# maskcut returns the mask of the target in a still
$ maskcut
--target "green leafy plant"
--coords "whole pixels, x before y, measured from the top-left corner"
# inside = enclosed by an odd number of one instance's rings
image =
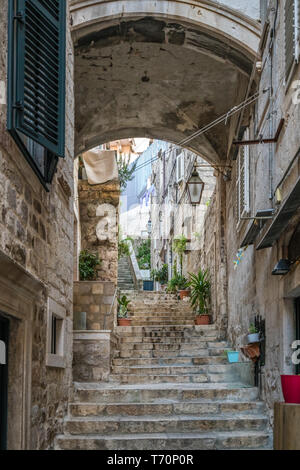
[[[126,156],[125,155],[121,155],[118,160],[117,162],[119,174],[120,188],[122,190],[126,189],[126,187],[129,181],[131,181],[134,177],[134,173],[136,169],[137,164],[137,160],[132,164],[130,164],[130,155]]]
[[[86,250],[82,250],[80,254],[79,259],[79,270],[80,280],[82,281],[95,280],[97,275],[97,267],[100,266],[101,262],[100,258],[96,255]]]
[[[258,332],[258,330],[256,326],[252,323],[251,323],[249,327],[249,331],[248,329],[249,334],[257,334]]]
[[[186,277],[180,275],[177,279],[177,284],[178,290],[184,290],[188,289],[189,285],[189,281],[186,278]]]
[[[149,269],[151,265],[151,239],[144,241],[140,244],[138,248],[136,257],[137,257],[138,264],[140,269]]]
[[[127,318],[128,316],[128,306],[130,302],[126,295],[121,296],[123,297],[117,299],[118,301],[119,306],[118,317],[121,318]]]
[[[197,274],[189,273],[190,279],[189,286],[191,287],[191,291],[190,302],[193,308],[197,315],[207,315],[209,311],[209,307],[211,290],[211,282],[210,282],[208,270],[202,271],[201,268]]]
[[[189,286],[189,282],[185,277],[178,274],[174,277],[168,282],[167,291],[171,293],[175,293],[179,290],[186,290]]]
[[[186,249],[186,247],[188,239],[183,235],[181,235],[181,236],[174,239],[173,244],[173,249],[175,253],[179,256],[180,266],[180,273],[182,276],[183,272],[183,255]]]
[[[129,239],[127,237],[126,239],[120,240],[119,239],[118,246],[118,259],[123,258],[121,257],[126,257],[130,255],[130,248],[128,243]]]
[[[166,284],[168,281],[168,265],[166,264],[164,264],[160,270],[152,270],[151,272],[151,276],[153,280],[158,282],[162,285]]]

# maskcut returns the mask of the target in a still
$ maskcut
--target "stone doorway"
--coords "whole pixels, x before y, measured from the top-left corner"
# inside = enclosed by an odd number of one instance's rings
[[[7,447],[7,405],[8,383],[8,358],[9,336],[9,320],[0,314],[0,449],[4,451]]]

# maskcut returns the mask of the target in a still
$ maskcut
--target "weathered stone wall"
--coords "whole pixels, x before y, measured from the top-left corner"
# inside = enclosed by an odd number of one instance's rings
[[[113,353],[116,347],[116,339],[114,335],[111,331],[82,331],[78,332],[74,332],[73,349],[73,377],[74,381],[83,382],[89,382],[108,381],[110,372]]]
[[[74,282],[74,312],[87,312],[86,320],[88,330],[113,330],[115,310],[115,306],[111,309],[114,298],[115,289],[116,287],[114,282],[88,281]],[[111,310],[111,316],[109,314]]]
[[[118,180],[113,180],[103,184],[95,185],[89,185],[86,180],[81,180],[78,187],[81,228],[81,249],[91,251],[89,252],[97,253],[102,261],[97,274],[97,280],[104,281],[111,281],[117,284],[118,259],[118,210],[120,194],[119,184]]]
[[[266,323],[266,356],[265,365],[261,370],[259,384],[262,398],[267,402],[272,423],[274,402],[282,400],[280,374],[285,373],[295,373],[295,367],[292,363],[292,353],[291,344],[296,338],[294,307],[294,299],[300,295],[300,267],[298,262],[292,266],[291,272],[284,277],[272,276],[272,271],[278,260],[287,257],[287,247],[294,229],[300,220],[299,209],[295,214],[279,239],[275,242],[273,247],[257,251],[257,246],[272,222],[267,222],[259,234],[254,244],[248,247],[240,263],[235,270],[233,262],[252,221],[243,221],[238,223],[236,215],[236,190],[237,164],[233,161],[232,180],[226,183],[226,196],[223,200],[226,204],[225,233],[227,260],[228,298],[228,337],[233,346],[237,348],[246,343],[246,337],[249,326],[254,320],[255,315],[261,315]],[[274,137],[281,117],[285,119],[285,124],[277,144],[250,146],[250,216],[254,216],[258,210],[274,209],[276,214],[283,204],[277,204],[275,193],[279,188],[284,202],[300,174],[299,157],[296,157],[300,147],[300,134],[299,130],[300,114],[299,98],[295,81],[300,79],[300,66],[296,66],[289,82],[285,84],[284,13],[284,2],[280,2],[275,31],[272,65],[273,71],[271,77],[269,46],[271,39],[269,30],[265,48],[262,54],[262,71],[259,87],[260,91],[273,88],[273,94],[262,93],[256,107],[245,113],[244,125],[250,124],[251,136]],[[276,2],[272,1],[269,19],[272,25],[275,19]],[[207,218],[207,231],[212,235],[211,221]]]
[[[220,337],[225,336],[226,332],[228,315],[227,308],[227,261],[224,235],[225,223],[224,205],[225,199],[225,190],[223,178],[219,173],[215,190],[206,213],[204,224],[199,241],[199,250],[196,257],[190,256],[191,271],[196,272],[200,269],[208,269],[211,282],[211,311],[213,320],[216,324],[219,330]]]
[[[45,285],[45,294],[41,297],[37,292],[32,323],[32,360],[31,395],[26,399],[30,401],[29,428],[29,440],[21,445],[34,449],[45,449],[50,447],[55,434],[62,431],[62,418],[66,411],[71,378],[72,352],[72,290],[73,268],[73,135],[74,108],[73,91],[73,48],[69,30],[67,34],[66,142],[66,159],[60,159],[56,175],[48,192],[43,188],[6,129],[6,96],[7,56],[7,12],[8,0],[1,2],[0,19],[0,84],[1,88],[0,115],[0,249],[14,262],[18,263]],[[66,367],[62,369],[47,367],[45,362],[46,354],[46,337],[47,303],[48,296],[66,309]],[[13,352],[15,338],[11,335],[11,347]],[[23,347],[30,348],[29,342]],[[0,291],[0,298],[5,293]],[[13,310],[9,313],[13,318]]]

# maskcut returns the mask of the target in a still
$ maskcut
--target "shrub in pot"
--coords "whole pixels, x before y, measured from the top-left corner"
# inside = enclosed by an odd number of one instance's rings
[[[282,390],[285,401],[285,403],[294,404],[300,404],[300,375],[281,375],[281,378]]]
[[[179,275],[177,279],[177,286],[181,300],[186,297],[189,297],[190,293],[189,289],[189,283],[187,279],[183,276]]]
[[[151,273],[151,277],[152,279],[160,284],[162,289],[164,289],[168,281],[168,265],[166,264],[164,264],[161,269],[157,270],[152,270]]]
[[[128,318],[128,306],[130,302],[130,300],[128,300],[126,295],[123,295],[122,297],[118,299],[119,306],[118,315],[118,325],[121,326],[130,326],[131,324],[131,320],[132,319]]]
[[[168,282],[167,288],[167,292],[170,293],[175,293],[179,292],[180,298],[181,300],[186,297],[190,296],[190,292],[188,288],[189,287],[189,283],[187,279],[183,276],[182,276],[177,273],[176,273],[174,277]]]
[[[208,325],[210,321],[209,309],[210,301],[211,283],[210,282],[208,270],[202,271],[201,268],[197,274],[189,273],[190,277],[189,287],[191,288],[190,298],[190,302],[196,314],[195,321],[196,325]]]
[[[256,328],[254,324],[251,324],[249,328],[248,333],[249,333],[247,339],[248,337],[248,344],[255,343],[260,341],[260,337],[258,329]]]

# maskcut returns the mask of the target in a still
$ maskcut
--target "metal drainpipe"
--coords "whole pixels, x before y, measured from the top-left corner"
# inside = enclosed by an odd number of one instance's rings
[[[269,52],[270,64],[269,62],[270,70],[270,82],[269,95],[270,103],[269,126],[269,134],[271,139],[274,134],[273,118],[274,110],[274,105],[273,82],[273,52],[276,45],[275,41],[277,20],[279,7],[279,2],[280,1],[276,0],[276,5],[273,9],[274,13],[274,18],[272,34],[270,47]],[[269,200],[273,201],[273,171],[274,149],[274,144],[270,143],[269,146]]]

